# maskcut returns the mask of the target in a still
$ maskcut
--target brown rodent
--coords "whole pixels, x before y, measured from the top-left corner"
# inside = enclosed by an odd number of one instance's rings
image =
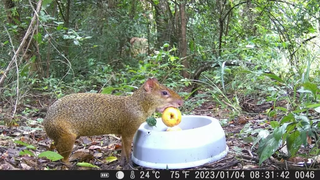
[[[129,162],[133,137],[140,125],[150,116],[156,111],[163,112],[166,107],[178,107],[183,104],[183,100],[177,93],[158,82],[156,78],[149,78],[143,85],[130,96],[119,96],[99,94],[89,93],[80,93],[68,95],[58,100],[53,104],[51,105],[43,122],[44,127],[47,134],[50,138],[54,140],[57,151],[64,157],[63,161],[67,163],[75,141],[79,136],[88,136],[108,134],[118,134],[122,136],[122,141],[121,164],[125,165],[126,160]]]

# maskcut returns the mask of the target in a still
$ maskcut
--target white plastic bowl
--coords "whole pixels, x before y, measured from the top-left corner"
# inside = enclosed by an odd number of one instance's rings
[[[133,146],[132,161],[136,164],[145,167],[160,169],[177,169],[188,168],[198,166],[218,160],[226,156],[228,149],[226,142],[225,134],[218,120],[207,116],[186,115],[182,117],[181,123],[178,125],[183,131],[166,131],[167,127],[163,123],[161,119],[157,119],[157,123],[155,127],[149,126],[146,122],[141,125],[135,135],[133,141]]]

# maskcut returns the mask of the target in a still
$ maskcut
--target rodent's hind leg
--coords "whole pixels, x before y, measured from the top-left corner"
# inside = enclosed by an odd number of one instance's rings
[[[60,155],[62,155],[64,157],[62,161],[66,163],[69,163],[68,158],[69,160],[69,155],[71,154],[75,140],[76,140],[77,135],[76,135],[72,133],[65,133],[61,135],[59,139],[55,140],[56,146],[56,148]]]
[[[123,136],[122,134],[122,145],[121,160],[120,162],[121,166],[124,166],[128,163],[130,163],[130,157],[131,149],[131,145],[133,140],[133,136]]]

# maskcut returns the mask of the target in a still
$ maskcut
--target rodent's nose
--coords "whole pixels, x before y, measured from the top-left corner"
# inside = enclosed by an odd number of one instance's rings
[[[178,102],[177,100],[177,103],[179,107],[183,105],[183,100],[179,100]]]

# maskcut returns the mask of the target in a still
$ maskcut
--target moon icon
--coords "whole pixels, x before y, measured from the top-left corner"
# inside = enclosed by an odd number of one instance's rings
[[[123,179],[124,177],[124,172],[122,171],[118,171],[116,174],[116,178],[119,179]]]

